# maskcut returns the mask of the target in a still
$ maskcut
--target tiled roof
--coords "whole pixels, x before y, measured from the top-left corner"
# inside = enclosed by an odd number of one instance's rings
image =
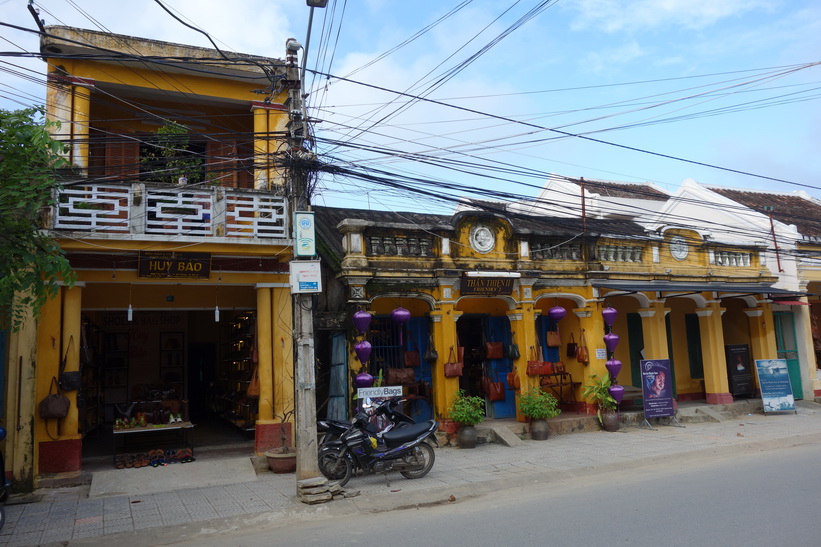
[[[670,198],[667,194],[648,184],[615,182],[596,180],[585,180],[584,183],[586,192],[592,192],[603,196],[615,198],[640,199],[655,201],[665,201]]]
[[[815,238],[821,237],[821,204],[815,201],[806,199],[797,195],[748,191],[715,187],[709,189],[749,208],[765,214],[772,214],[773,219],[788,224],[794,224],[803,236]],[[767,210],[768,207],[772,207],[772,211]]]

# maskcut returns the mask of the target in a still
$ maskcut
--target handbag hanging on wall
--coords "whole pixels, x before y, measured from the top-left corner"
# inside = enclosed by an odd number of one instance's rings
[[[560,334],[557,326],[557,330],[553,331],[550,330],[546,331],[546,345],[549,347],[561,347],[561,339]]]
[[[576,354],[576,358],[578,362],[587,365],[590,363],[589,351],[586,344],[584,329],[581,329],[580,342]]]
[[[50,385],[49,394],[39,403],[39,413],[41,418],[46,419],[61,419],[67,416],[70,405],[69,399],[62,394],[59,386],[56,377],[53,377]],[[53,389],[56,393],[51,393]]]
[[[485,387],[486,385],[486,394],[490,402],[499,401],[503,401],[505,398],[504,382],[498,381],[495,370],[493,370],[493,379],[486,373],[483,378],[483,382],[486,378]]]
[[[519,390],[521,387],[521,382],[515,365],[512,370],[507,375],[507,383],[510,389]]]
[[[81,373],[79,370],[66,372],[65,369],[67,365],[68,356],[73,355],[74,347],[74,340],[72,334],[69,338],[65,354],[60,362],[59,381],[59,386],[62,391],[74,391],[79,390],[82,384]]]
[[[517,344],[512,342],[509,344],[505,345],[505,357],[512,360],[516,360],[520,358],[520,352]]]
[[[568,358],[577,358],[578,345],[575,341],[574,335],[575,334],[571,333],[570,338],[570,343],[568,341],[566,354]]]
[[[406,385],[415,384],[416,382],[414,369],[412,368],[402,367],[404,368],[388,368],[386,371],[386,380],[388,385]]]
[[[433,341],[432,335],[429,334],[428,344],[426,350],[424,354],[424,359],[429,362],[436,362],[438,359],[438,353],[435,348]]]
[[[494,341],[495,335],[495,331],[491,331],[490,340],[485,342],[485,359],[500,359],[504,357],[504,352],[503,343],[500,341]]]
[[[542,360],[541,349],[537,350],[534,346],[530,346],[530,360],[528,360],[527,365],[526,374],[530,376],[536,376],[552,374],[553,373],[552,364]]]
[[[450,347],[448,360],[444,364],[444,377],[455,377],[462,376],[463,368],[463,361],[457,361],[454,352],[453,346]],[[462,354],[460,350],[460,355]]]
[[[253,369],[250,381],[248,386],[246,395],[249,397],[260,397],[260,384],[258,367],[256,364]]]
[[[403,358],[405,367],[419,367],[421,363],[420,354],[417,347],[413,336],[409,336],[409,350],[404,352]]]

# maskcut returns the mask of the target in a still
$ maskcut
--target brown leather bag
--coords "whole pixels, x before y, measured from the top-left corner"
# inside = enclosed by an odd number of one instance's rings
[[[410,335],[409,350],[404,352],[403,358],[405,367],[419,367],[421,363],[420,354],[415,343],[414,338]]]
[[[485,342],[485,359],[500,359],[504,357],[504,349],[502,341],[494,341],[495,336],[495,332],[491,330],[490,340]]]
[[[546,345],[549,347],[561,347],[561,338],[558,329],[554,331],[547,330],[546,335]]]
[[[454,352],[453,346],[450,347],[448,360],[444,364],[444,377],[455,377],[462,376],[463,370],[463,361],[457,361]],[[461,350],[460,353],[461,356]]]
[[[260,397],[260,384],[258,367],[256,364],[253,369],[250,381],[247,390],[246,395],[249,397]]]
[[[521,382],[515,366],[514,366],[511,372],[507,373],[507,383],[509,387],[515,390],[521,389]]]
[[[406,368],[388,368],[386,371],[386,380],[388,385],[410,385],[416,383],[414,369],[405,367]]]
[[[537,350],[534,346],[530,346],[530,360],[528,360],[527,365],[526,374],[530,376],[537,376],[551,374],[553,373],[552,364],[542,360],[541,349]]]
[[[485,391],[485,393],[490,401],[503,401],[505,397],[504,383],[497,380],[495,370],[493,373],[493,379],[487,372],[483,377],[483,384]]]
[[[582,329],[580,338],[580,342],[576,352],[575,356],[579,363],[586,365],[590,362],[589,352],[585,342],[585,338],[584,329]]]

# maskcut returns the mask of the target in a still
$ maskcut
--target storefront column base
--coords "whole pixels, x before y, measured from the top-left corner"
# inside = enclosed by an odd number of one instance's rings
[[[706,393],[706,402],[713,405],[720,404],[732,404],[734,401],[732,394],[728,393]]]
[[[256,454],[263,454],[267,451],[272,449],[281,447],[286,443],[292,447],[296,447],[292,440],[292,424],[288,423],[269,423],[257,421],[255,428],[255,447],[254,449]]]
[[[39,452],[38,471],[39,475],[80,471],[82,458],[82,440],[78,438],[76,439],[71,439],[51,441],[44,441],[39,443]]]

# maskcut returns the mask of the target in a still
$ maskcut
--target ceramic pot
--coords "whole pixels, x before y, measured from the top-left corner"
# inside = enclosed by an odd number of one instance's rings
[[[539,419],[530,421],[530,432],[532,440],[547,440],[549,433],[549,429],[548,422],[543,419]]]
[[[459,430],[457,436],[457,443],[460,448],[475,448],[478,441],[478,434],[474,426],[470,425],[462,425]]]
[[[265,453],[269,467],[273,472],[278,474],[295,472],[296,466],[296,452],[279,453],[271,451]]]
[[[442,420],[438,429],[438,431],[448,434],[457,434],[459,427],[459,423],[451,420]]]
[[[619,430],[620,426],[620,417],[617,411],[613,410],[602,410],[601,417],[602,422],[602,426],[605,431],[614,432]]]

